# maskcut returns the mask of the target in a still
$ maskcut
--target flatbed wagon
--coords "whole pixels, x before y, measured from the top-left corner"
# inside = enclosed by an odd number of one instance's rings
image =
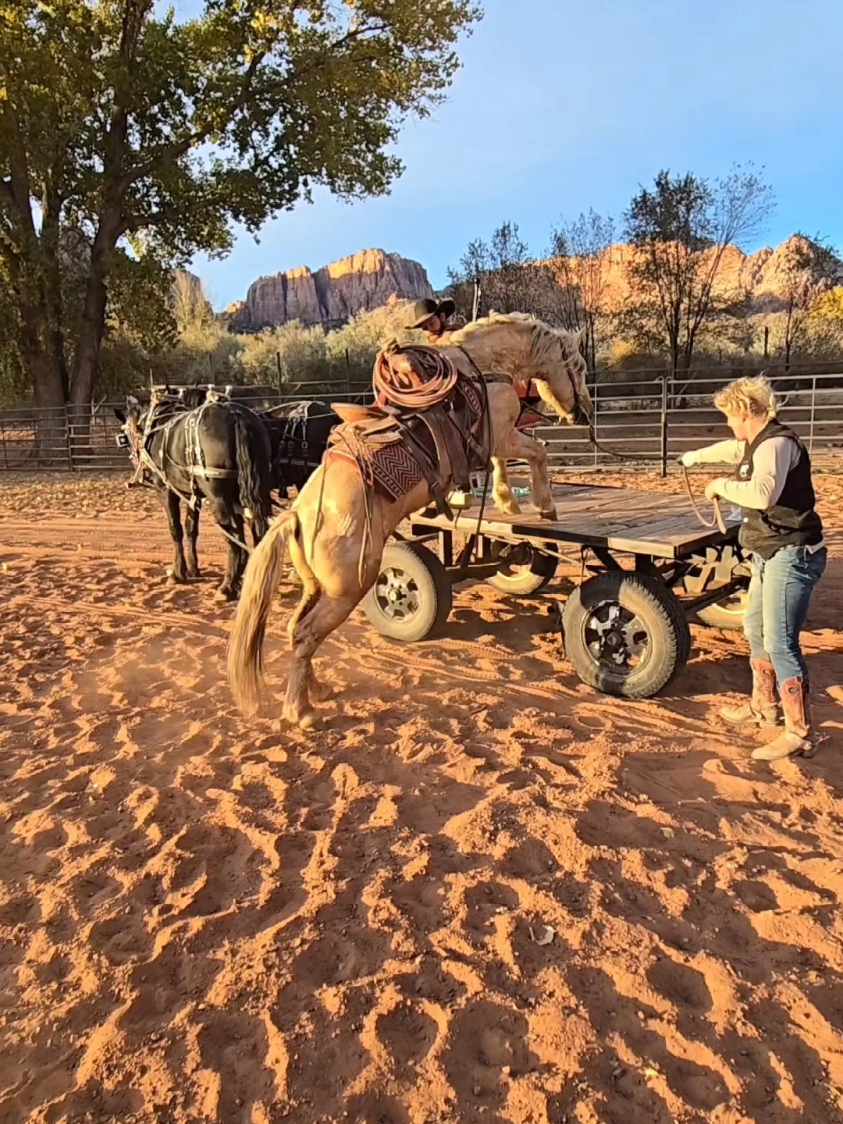
[[[497,589],[516,596],[535,595],[552,581],[561,562],[580,568],[579,579],[560,612],[553,601],[569,662],[582,680],[608,694],[634,698],[649,698],[665,687],[686,665],[691,645],[689,617],[720,628],[741,628],[749,570],[737,544],[739,519],[726,520],[725,533],[704,527],[687,498],[622,488],[589,484],[558,484],[553,487],[558,519],[549,521],[532,514],[500,515],[489,498],[481,513],[480,501],[449,518],[431,509],[413,515],[385,549],[380,575],[362,604],[370,622],[383,635],[410,642],[426,639],[444,626],[451,609],[453,585],[469,580],[486,580]]]

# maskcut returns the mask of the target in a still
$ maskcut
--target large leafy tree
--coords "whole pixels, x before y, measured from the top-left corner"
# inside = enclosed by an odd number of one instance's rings
[[[751,169],[736,169],[726,176],[713,182],[690,174],[676,176],[665,170],[657,175],[652,189],[642,188],[632,200],[624,216],[625,235],[633,250],[629,268],[632,295],[625,316],[627,328],[643,343],[669,354],[672,374],[690,369],[701,336],[715,321],[743,310],[745,294],[736,279],[728,285],[725,280],[727,252],[731,245],[742,246],[758,234],[772,207],[772,193],[762,177]]]
[[[472,0],[243,0],[206,0],[198,18],[182,21],[148,0],[0,0],[0,253],[6,287],[7,331],[13,331],[41,405],[89,403],[108,314],[109,287],[128,259],[151,260],[157,266],[182,264],[198,251],[221,255],[230,248],[234,223],[254,233],[268,217],[308,197],[316,184],[347,198],[386,193],[402,166],[390,147],[408,114],[424,115],[442,98],[458,66],[454,45],[480,14]],[[69,340],[63,276],[69,238],[87,245],[77,318]]]

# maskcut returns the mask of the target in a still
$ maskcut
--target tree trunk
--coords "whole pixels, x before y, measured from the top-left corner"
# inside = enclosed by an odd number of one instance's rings
[[[65,468],[68,463],[67,424],[65,400],[60,372],[51,351],[29,333],[25,333],[26,338],[22,341],[23,358],[30,373],[35,392],[36,413],[34,427],[33,467],[52,468]]]
[[[90,410],[104,329],[107,303],[106,282],[109,258],[117,242],[119,213],[115,216],[113,206],[102,215],[92,248],[87,280],[83,317],[74,360],[70,390],[70,404],[68,412],[73,457],[83,457],[91,453],[89,437],[91,418]]]
[[[70,401],[75,406],[91,403],[94,387],[94,378],[104,331],[107,297],[106,280],[108,259],[116,244],[116,225],[102,219],[92,247],[87,282],[83,318],[73,365]]]

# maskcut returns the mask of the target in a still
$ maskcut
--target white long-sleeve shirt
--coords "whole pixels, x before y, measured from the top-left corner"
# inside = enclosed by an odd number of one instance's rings
[[[724,498],[740,507],[766,511],[777,503],[781,495],[788,474],[798,461],[800,454],[799,446],[792,440],[784,436],[776,436],[763,441],[754,452],[752,476],[748,480],[724,479],[718,489]],[[746,446],[744,442],[730,439],[694,451],[684,457],[685,464],[739,464],[744,457]]]

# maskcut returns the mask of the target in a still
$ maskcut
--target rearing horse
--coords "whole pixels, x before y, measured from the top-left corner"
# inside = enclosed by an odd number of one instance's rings
[[[282,716],[306,729],[315,723],[311,703],[325,697],[312,669],[312,657],[324,640],[345,621],[378,577],[385,543],[404,518],[428,505],[435,491],[427,477],[409,486],[395,499],[367,484],[351,460],[328,456],[307,482],[290,510],[277,517],[249,559],[230,643],[228,669],[235,700],[245,715],[257,711],[263,686],[262,650],[272,598],[281,576],[285,543],[304,586],[303,597],[288,625],[292,655]],[[534,504],[549,517],[555,515],[542,442],[514,430],[521,408],[513,382],[533,378],[545,400],[567,421],[591,420],[592,412],[577,336],[562,332],[530,318],[493,316],[465,327],[444,351],[463,375],[478,382],[481,372],[495,372],[496,380],[484,379],[490,434],[490,451],[495,470],[494,501],[503,512],[519,510],[506,478],[505,463],[508,458],[526,458],[530,464]],[[440,464],[439,490],[446,492],[452,481],[444,478]]]

